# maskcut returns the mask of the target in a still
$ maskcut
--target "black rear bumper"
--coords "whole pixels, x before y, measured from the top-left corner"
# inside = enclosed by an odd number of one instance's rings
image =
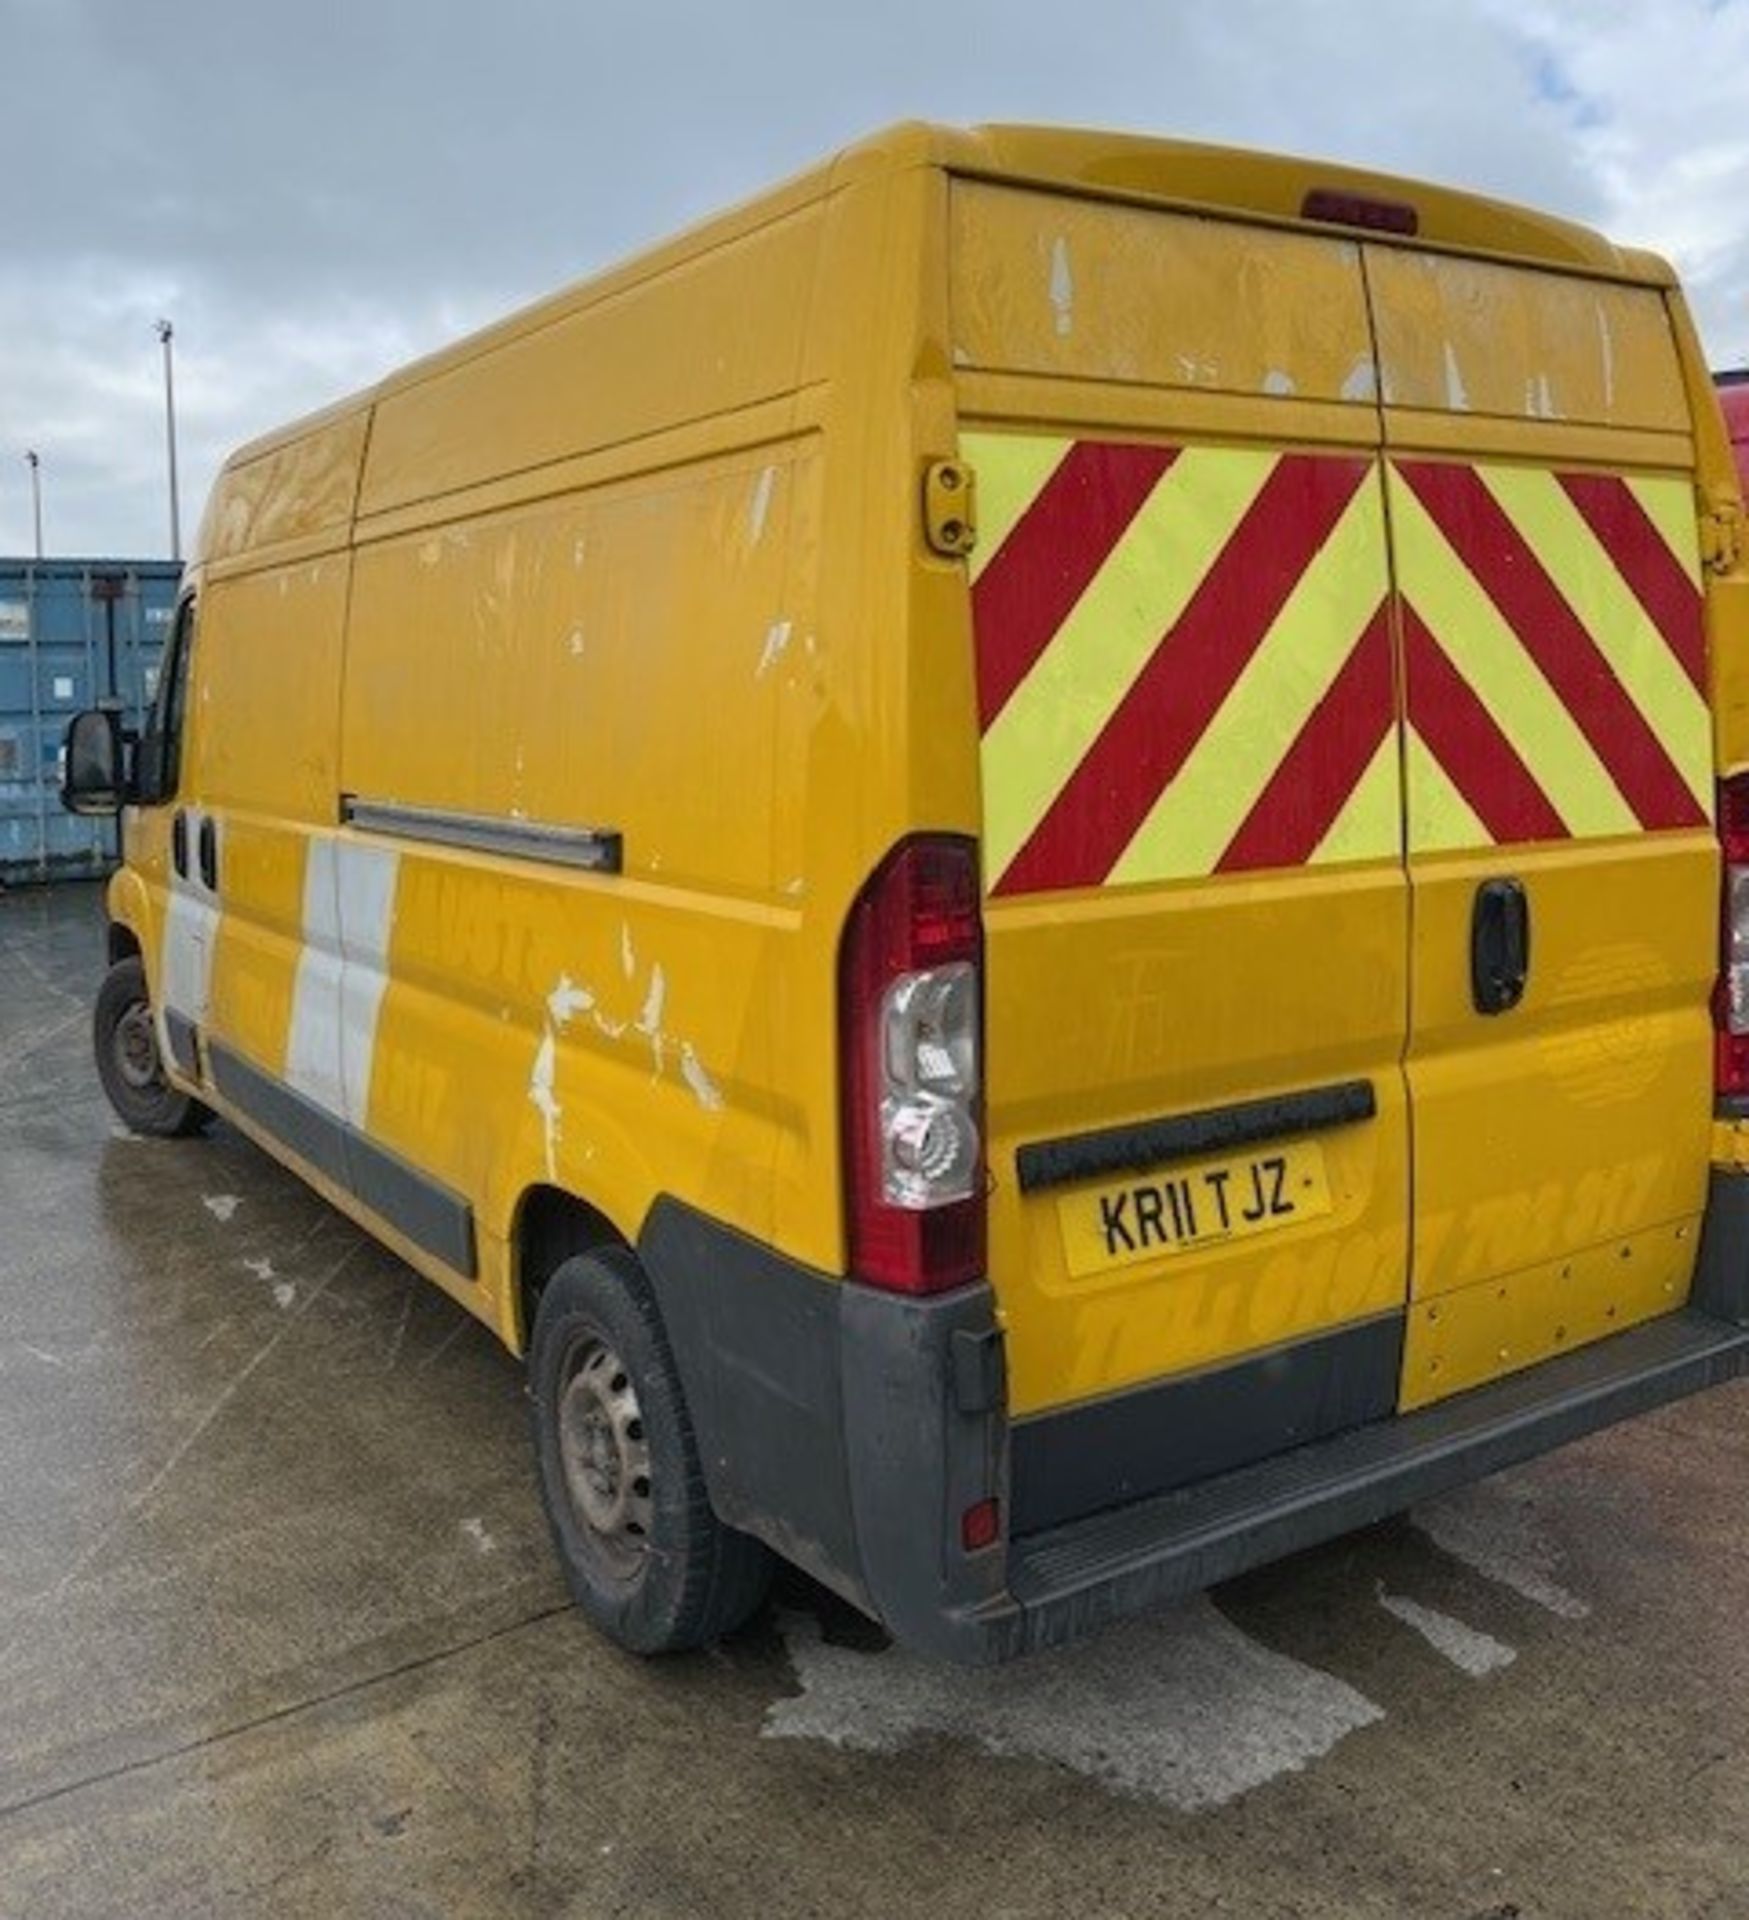
[[[1185,1489],[1076,1521],[1012,1542],[1007,1573],[1011,1609],[1002,1617],[966,1623],[969,1635],[991,1644],[971,1657],[996,1658],[1066,1643],[1116,1620],[1390,1516],[1420,1502],[1621,1421],[1749,1372],[1749,1330],[1689,1308],[1427,1409],[1350,1431]]]
[[[1010,1436],[993,1293],[984,1285],[931,1300],[906,1299],[806,1270],[668,1200],[660,1201],[640,1242],[684,1379],[715,1507],[725,1521],[754,1533],[875,1617],[914,1650],[962,1664],[988,1664],[1058,1644],[1347,1532],[1626,1419],[1749,1372],[1749,1176],[1715,1172],[1691,1303],[1681,1311],[1409,1415],[1371,1419],[1180,1487],[1026,1532],[976,1552],[961,1545],[961,1515],[992,1494],[1010,1511]]]

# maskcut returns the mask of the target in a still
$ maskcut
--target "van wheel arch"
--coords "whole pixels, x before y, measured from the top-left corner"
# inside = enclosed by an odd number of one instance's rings
[[[517,1319],[516,1338],[517,1351],[525,1351],[533,1328],[541,1294],[554,1273],[567,1259],[609,1247],[630,1248],[626,1237],[605,1214],[569,1191],[542,1183],[525,1190],[518,1203],[511,1239],[515,1258]]]
[[[144,957],[141,943],[130,927],[119,921],[112,920],[108,922],[106,938],[108,963],[112,967],[127,959]]]

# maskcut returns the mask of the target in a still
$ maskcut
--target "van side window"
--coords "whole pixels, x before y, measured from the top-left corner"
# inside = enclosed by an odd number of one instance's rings
[[[160,674],[156,696],[139,751],[138,797],[142,804],[162,803],[173,797],[177,791],[189,669],[195,629],[195,601],[189,597],[180,603]]]

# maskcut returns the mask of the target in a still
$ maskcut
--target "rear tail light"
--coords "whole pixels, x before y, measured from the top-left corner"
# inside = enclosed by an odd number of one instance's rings
[[[1721,780],[1718,789],[1718,822],[1724,862],[1721,920],[1721,970],[1714,997],[1714,1020],[1716,1039],[1716,1091],[1724,1097],[1749,1095],[1749,774]]]
[[[851,1270],[872,1284],[912,1294],[934,1293],[984,1276],[985,1226],[982,1069],[982,932],[975,842],[948,835],[903,841],[884,861],[851,908],[841,959],[840,1032]]]

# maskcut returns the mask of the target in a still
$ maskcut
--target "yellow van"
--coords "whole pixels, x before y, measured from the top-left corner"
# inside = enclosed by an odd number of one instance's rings
[[[95,1042],[105,1086],[130,1125],[178,1134],[221,1112],[527,1356],[540,1484],[576,1600],[629,1648],[690,1647],[745,1618],[781,1554],[931,1654],[980,1662],[1059,1642],[1742,1371],[1749,1360],[1749,621],[1737,479],[1689,317],[1667,267],[1558,220],[1438,188],[1312,164],[1096,132],[899,127],[645,257],[516,316],[234,456],[215,486],[145,737],[94,711],[69,738],[68,803],[126,812]]]

